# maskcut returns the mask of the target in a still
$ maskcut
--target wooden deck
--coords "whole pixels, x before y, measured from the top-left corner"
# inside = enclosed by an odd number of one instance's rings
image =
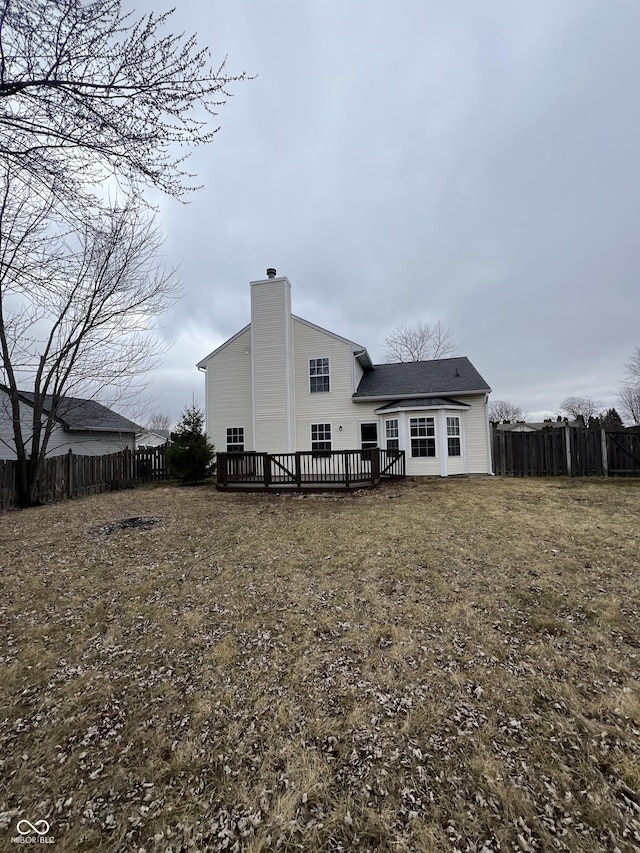
[[[218,453],[217,458],[217,488],[223,490],[254,491],[270,490],[275,491],[293,491],[346,490],[373,487],[383,479],[405,477],[405,451],[371,448],[362,450],[328,451],[315,451],[275,454],[249,452],[241,453]]]

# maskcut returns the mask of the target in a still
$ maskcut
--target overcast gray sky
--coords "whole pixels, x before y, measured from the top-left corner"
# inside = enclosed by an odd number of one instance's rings
[[[269,265],[291,279],[293,312],[366,346],[375,361],[382,361],[384,336],[394,325],[441,319],[455,334],[459,355],[467,355],[493,389],[493,397],[520,404],[533,419],[554,411],[567,395],[590,395],[614,406],[624,363],[640,341],[640,102],[639,0],[306,0],[236,0],[232,3],[178,0],[170,29],[194,33],[216,61],[228,55],[227,70],[259,75],[238,87],[218,117],[221,128],[214,143],[193,153],[189,165],[203,186],[188,205],[158,198],[168,263],[180,263],[185,295],[164,323],[166,339],[173,343],[153,384],[154,407],[175,417],[193,397],[204,404],[204,379],[194,364],[249,321],[249,280],[263,278]],[[132,5],[138,13],[162,8],[155,0]]]

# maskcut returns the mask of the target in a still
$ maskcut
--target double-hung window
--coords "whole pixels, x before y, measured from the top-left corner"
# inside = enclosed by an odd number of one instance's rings
[[[329,357],[309,358],[310,393],[330,392],[330,378]]]
[[[386,448],[389,450],[399,450],[399,424],[398,419],[389,419],[385,421],[385,426]]]
[[[331,453],[332,446],[331,435],[331,423],[319,423],[317,424],[311,424],[311,447],[312,451],[320,453],[323,455]]]
[[[230,427],[226,429],[226,438],[227,452],[244,452],[244,427]]]
[[[456,416],[447,416],[446,420],[447,424],[447,438],[448,456],[461,456],[460,426],[460,418]]]
[[[433,417],[417,417],[415,418],[410,418],[411,457],[436,457],[435,429],[435,421]]]

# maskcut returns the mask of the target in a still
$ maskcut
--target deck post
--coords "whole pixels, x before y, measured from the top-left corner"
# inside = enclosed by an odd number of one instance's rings
[[[380,449],[377,447],[371,449],[371,480],[372,484],[377,483],[380,479]]]
[[[301,487],[302,482],[301,459],[301,452],[296,450],[295,455],[295,481],[297,486]]]
[[[349,451],[344,450],[343,453],[344,465],[345,487],[349,490]]]
[[[271,455],[266,452],[262,454],[263,460],[263,479],[265,488],[268,488],[271,482]]]
[[[216,462],[217,484],[225,488],[228,486],[227,470],[227,460],[226,453],[218,453]]]

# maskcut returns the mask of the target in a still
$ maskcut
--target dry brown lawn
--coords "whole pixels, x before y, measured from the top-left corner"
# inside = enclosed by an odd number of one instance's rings
[[[55,851],[247,851],[575,851],[640,851],[640,481],[460,479],[389,484],[373,492],[325,496],[220,494],[212,488],[148,487],[0,516],[2,677],[0,717],[0,849],[16,851],[17,821],[48,821]],[[144,515],[149,526],[124,526],[116,522]]]

